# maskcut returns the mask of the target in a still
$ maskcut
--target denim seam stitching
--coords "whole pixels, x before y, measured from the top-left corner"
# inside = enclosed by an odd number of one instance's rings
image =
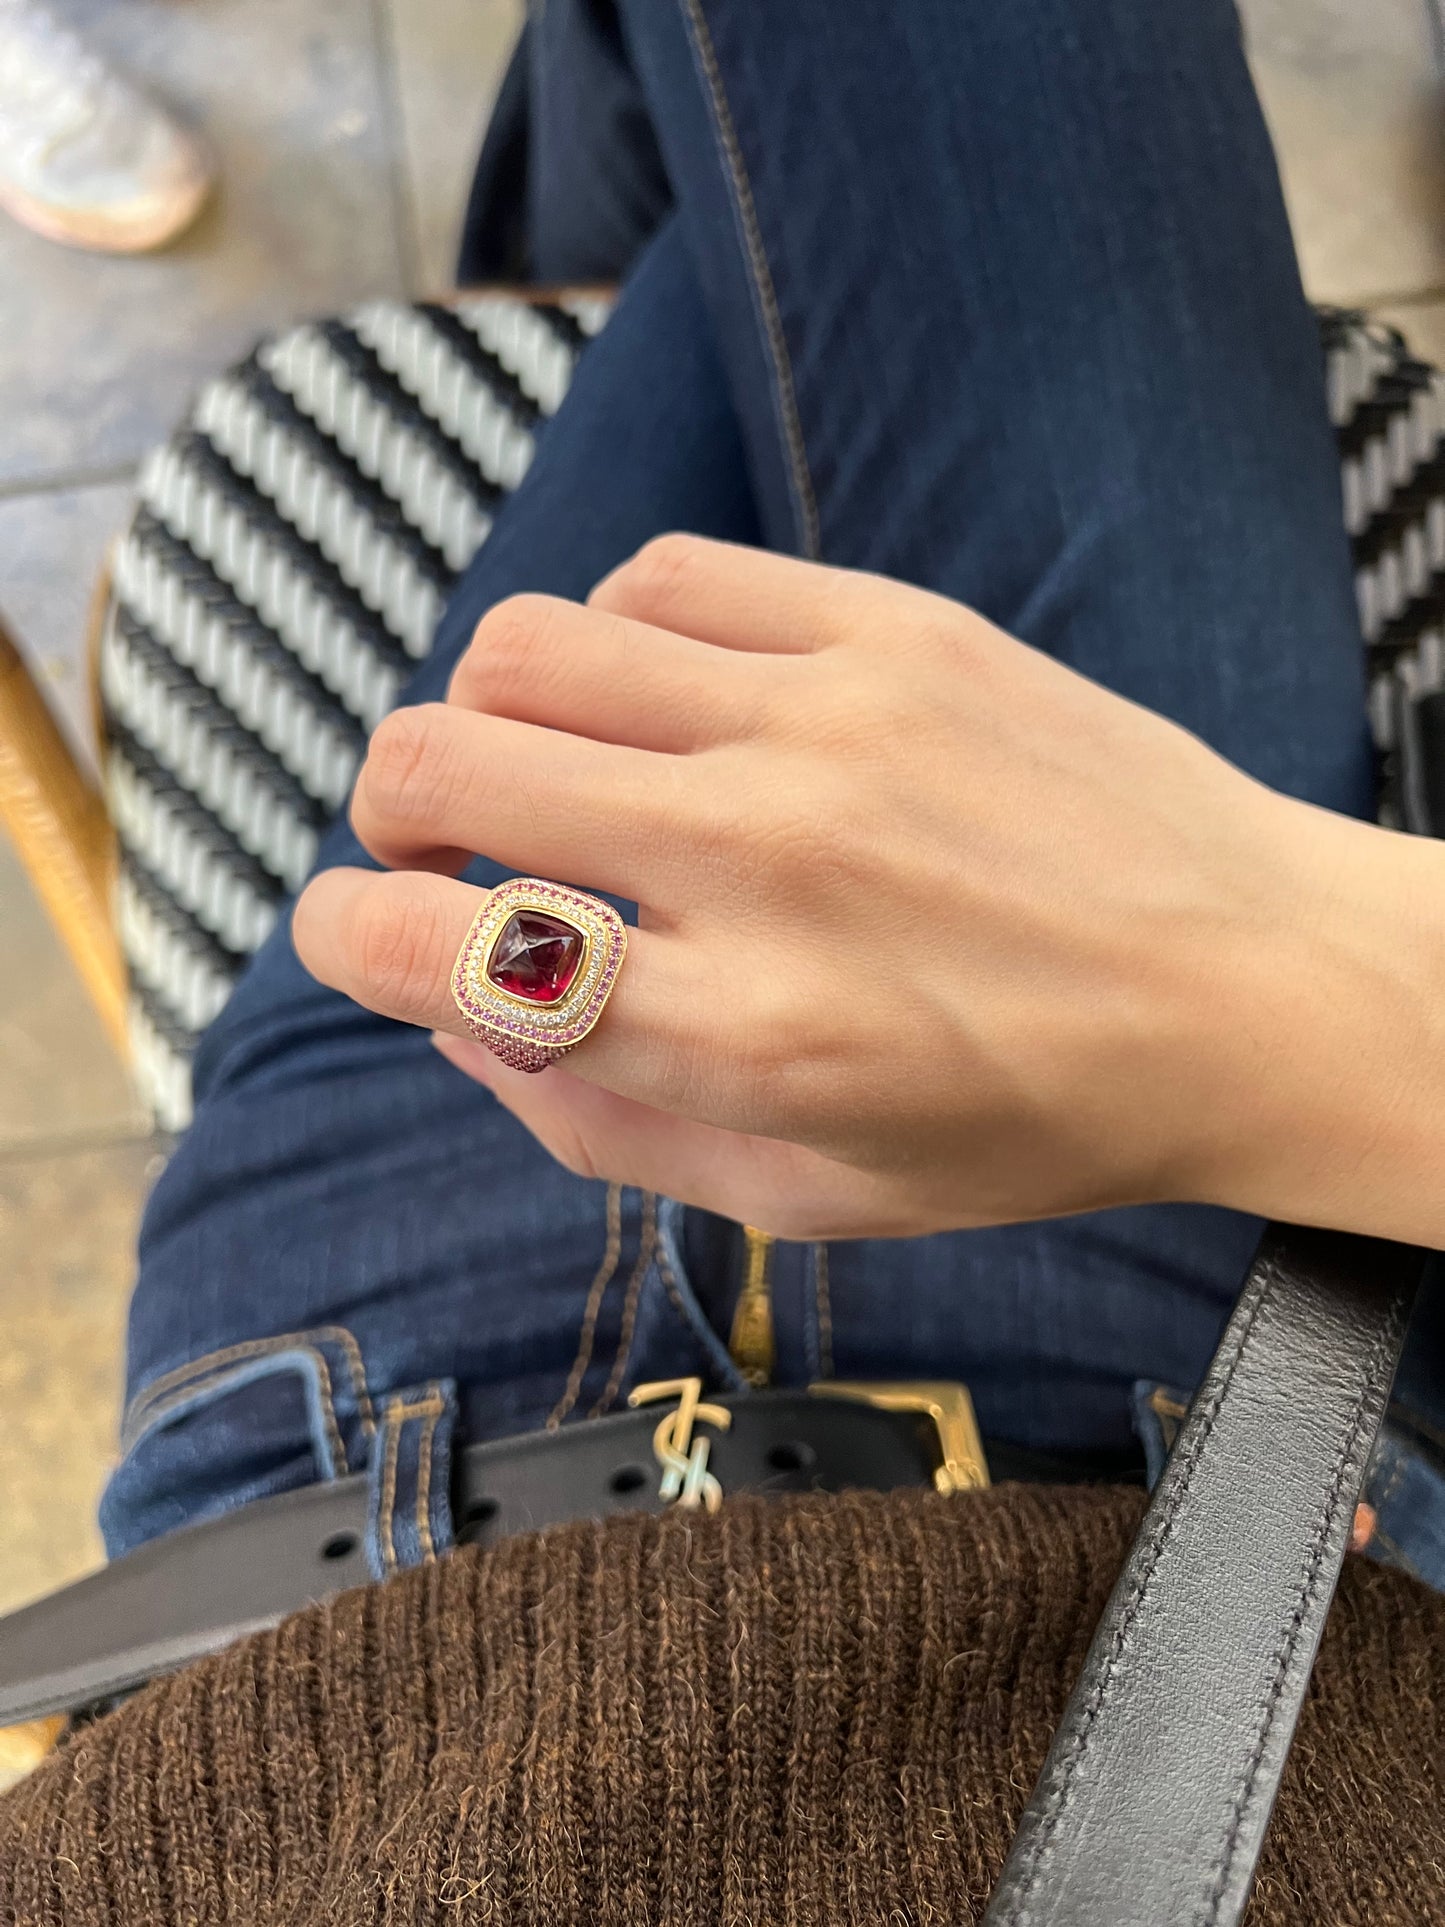
[[[381,1503],[378,1527],[384,1570],[388,1576],[397,1570],[398,1562],[394,1539],[394,1521],[398,1460],[402,1430],[408,1420],[420,1417],[439,1418],[446,1408],[438,1386],[434,1381],[422,1400],[409,1403],[401,1399],[390,1400],[384,1409],[383,1424],[386,1432]]]
[[[576,1404],[591,1360],[597,1323],[607,1291],[617,1270],[621,1249],[621,1202],[623,1186],[614,1183],[608,1185],[604,1254],[591,1283],[585,1303],[576,1353],[561,1395],[546,1419],[545,1430],[556,1431]]]
[[[135,1449],[171,1413],[208,1390],[224,1392],[229,1374],[225,1369],[214,1369],[179,1387],[165,1399],[145,1413],[138,1424],[133,1416],[128,1418],[121,1435],[122,1450],[127,1453]],[[336,1467],[346,1469],[349,1462],[337,1416],[329,1369],[323,1354],[316,1347],[293,1342],[283,1348],[279,1343],[273,1346],[248,1348],[254,1357],[271,1350],[279,1354],[283,1349],[305,1354],[314,1361],[318,1376],[318,1387]],[[249,1361],[232,1359],[233,1367]]]
[[[817,560],[822,554],[818,510],[808,463],[790,358],[751,186],[712,38],[699,0],[681,0],[696,59],[711,104],[714,135],[728,174],[736,217],[742,231],[745,256],[773,369],[775,405],[786,449],[790,486],[804,557]]]
[[[703,1354],[711,1381],[740,1392],[747,1389],[747,1383],[731,1358],[723,1341],[710,1326],[700,1305],[690,1305],[669,1256],[669,1238],[667,1226],[667,1208],[675,1202],[669,1199],[660,1199],[663,1209],[659,1211],[657,1237],[653,1263],[664,1285],[670,1305],[682,1329]]]
[[[324,1326],[306,1331],[241,1342],[203,1355],[162,1375],[136,1393],[126,1410],[122,1429],[128,1429],[152,1401],[175,1386],[188,1386],[229,1363],[270,1350],[287,1349],[314,1349],[317,1340],[333,1340],[344,1354],[353,1383],[353,1394],[357,1401],[361,1423],[368,1436],[375,1434],[374,1410],[359,1345],[352,1334],[344,1327]]]
[[[657,1274],[665,1286],[674,1311],[692,1333],[692,1319],[688,1314],[688,1307],[682,1303],[682,1294],[678,1289],[678,1283],[672,1274],[672,1267],[667,1260],[667,1254],[660,1246],[657,1255]]]
[[[1422,1576],[1415,1563],[1394,1538],[1382,1528],[1377,1527],[1371,1538],[1370,1547],[1383,1546],[1390,1554],[1394,1563],[1414,1579],[1421,1580]],[[1422,1579],[1422,1583],[1431,1583]]]
[[[1391,1447],[1394,1460],[1386,1487],[1379,1500],[1379,1507],[1388,1504],[1396,1495],[1405,1475],[1406,1465],[1406,1454],[1394,1446],[1392,1440]]]
[[[694,1324],[683,1298],[674,1273],[664,1250],[659,1244],[655,1257],[655,1263],[673,1307],[689,1333],[694,1333]]]
[[[378,1533],[384,1574],[389,1575],[395,1571],[398,1563],[393,1536],[393,1517],[395,1501],[397,1463],[399,1451],[400,1425],[393,1423],[393,1409],[389,1407],[384,1417],[385,1443],[382,1473],[382,1487],[378,1525]]]
[[[814,1305],[816,1322],[818,1377],[826,1379],[834,1376],[833,1325],[828,1249],[827,1242],[818,1241],[813,1246],[814,1270]]]
[[[235,1360],[277,1349],[313,1346],[318,1340],[334,1340],[346,1356],[353,1383],[353,1389],[366,1422],[371,1422],[371,1410],[364,1369],[356,1342],[350,1333],[339,1327],[317,1327],[305,1332],[284,1334],[239,1343],[207,1353],[161,1376],[137,1393],[128,1410],[127,1419],[133,1419],[154,1399],[178,1384],[188,1384]]]
[[[638,1255],[625,1290],[617,1349],[604,1389],[588,1413],[589,1418],[601,1417],[609,1410],[617,1395],[629,1364],[635,1341],[637,1316],[642,1290],[656,1246],[656,1193],[643,1192],[643,1217],[639,1227],[639,1244]]]
[[[418,1465],[415,1508],[417,1533],[425,1563],[433,1563],[436,1557],[429,1516],[429,1504],[431,1473],[431,1455],[439,1418],[434,1411],[425,1418],[418,1446]]]

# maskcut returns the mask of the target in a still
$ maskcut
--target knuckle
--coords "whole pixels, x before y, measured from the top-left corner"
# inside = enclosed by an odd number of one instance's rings
[[[350,937],[358,971],[371,996],[384,1009],[397,1014],[423,1016],[437,1004],[438,986],[447,969],[445,924],[439,906],[426,894],[409,891],[407,895],[375,893],[357,909]]]
[[[434,729],[427,705],[396,710],[384,717],[371,736],[359,783],[369,804],[390,814],[404,813],[413,796],[417,781],[432,759]]]
[[[441,828],[455,809],[462,780],[444,706],[427,704],[396,711],[384,719],[373,735],[357,789],[366,809],[382,820]]]
[[[649,608],[664,606],[681,598],[696,577],[707,545],[701,538],[683,533],[668,533],[651,538],[613,577],[619,606],[632,604]]]
[[[907,666],[921,661],[971,661],[979,650],[979,633],[977,624],[969,619],[966,613],[946,606],[934,608],[931,599],[921,611],[915,614],[896,640],[899,660]]]
[[[851,791],[821,759],[810,759],[803,781],[793,781],[787,772],[769,771],[744,789],[734,805],[733,819],[739,854],[760,889],[802,891],[811,898],[815,877],[830,865],[840,844],[845,842],[853,805]],[[716,824],[719,835],[727,835],[728,823],[724,819]]]
[[[848,1086],[834,1075],[835,1044],[816,1015],[799,1009],[793,999],[780,990],[772,995],[755,993],[739,1046],[733,1050],[728,1067],[729,1080],[744,1093],[744,1111],[766,1135],[785,1141],[808,1141],[817,1129],[820,1118],[832,1117],[840,1100],[846,1105]]]
[[[554,599],[538,594],[518,594],[499,602],[483,617],[453,679],[452,695],[484,711],[505,702],[534,668],[556,629],[559,607]]]

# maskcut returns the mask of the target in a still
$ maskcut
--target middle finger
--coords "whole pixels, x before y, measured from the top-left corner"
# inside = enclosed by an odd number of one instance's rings
[[[547,726],[600,741],[682,754],[747,739],[764,723],[771,660],[716,648],[705,642],[553,597],[521,594],[498,604],[483,618],[452,676],[447,699],[459,707]]]
[[[374,732],[351,802],[352,825],[365,848],[386,867],[455,873],[480,854],[512,870],[551,876],[655,905],[653,894],[684,872],[689,828],[700,804],[690,759],[609,744],[444,704],[423,704],[392,712]]]

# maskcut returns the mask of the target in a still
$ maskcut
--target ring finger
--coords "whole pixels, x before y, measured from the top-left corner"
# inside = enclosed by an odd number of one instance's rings
[[[305,968],[322,982],[384,1016],[465,1037],[471,1033],[451,993],[452,972],[459,950],[490,893],[452,878],[418,873],[384,874],[341,868],[321,872],[307,885],[294,910],[292,937]],[[695,1014],[706,1010],[715,1024],[725,1020],[729,997],[710,988],[690,945],[684,972],[681,946],[667,935],[630,929],[626,961],[597,1028],[567,1057],[569,1068],[619,1094],[694,1116],[699,1088],[719,1103],[704,1121],[732,1124],[724,1080],[698,1079],[698,1058],[725,1066],[729,1057],[725,1038],[704,1038]]]

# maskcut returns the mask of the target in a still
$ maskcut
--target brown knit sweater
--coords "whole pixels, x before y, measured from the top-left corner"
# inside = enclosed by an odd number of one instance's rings
[[[980,1912],[1139,1514],[1135,1493],[1003,1486],[981,1496],[729,1501],[717,1517],[626,1518],[516,1540],[341,1597],[150,1690],[73,1741],[0,1805],[0,1921],[32,1927],[152,1927],[221,1921],[254,1927],[460,1922],[512,1927],[834,1927],[957,1927]],[[1352,1560],[1333,1614],[1249,1917],[1251,1927],[1445,1924],[1445,1601],[1398,1576]]]

